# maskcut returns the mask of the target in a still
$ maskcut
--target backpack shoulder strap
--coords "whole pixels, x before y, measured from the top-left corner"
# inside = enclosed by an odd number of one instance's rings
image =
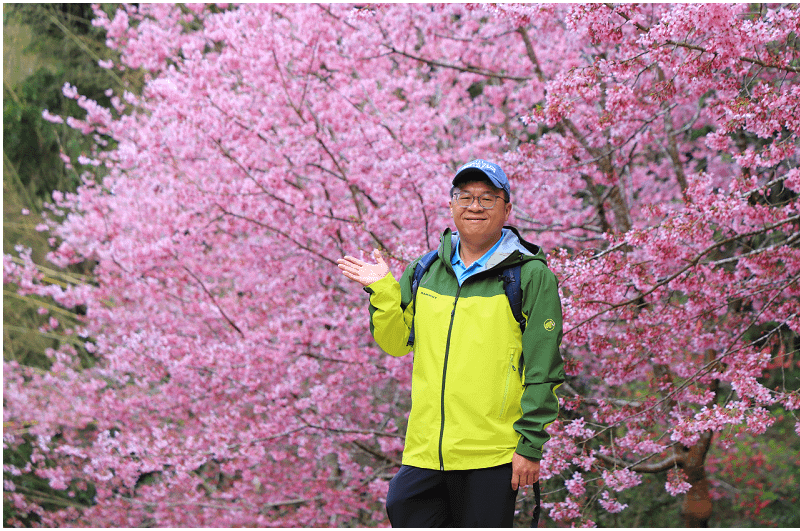
[[[414,273],[412,279],[412,300],[415,295],[420,282],[425,273],[430,267],[434,261],[438,258],[438,254],[437,250],[432,250],[422,256],[415,267]]]
[[[415,267],[412,278],[411,289],[411,299],[414,304],[416,315],[416,293],[422,278],[432,264],[438,257],[438,250],[432,250],[421,257]],[[413,346],[415,337],[414,318],[412,316],[412,322],[407,346]]]
[[[521,265],[519,264],[505,269],[499,274],[502,279],[505,293],[509,302],[512,313],[515,319],[519,325],[522,333],[524,333],[526,322],[522,310]],[[415,305],[417,291],[422,278],[434,261],[438,258],[438,254],[437,250],[432,250],[421,257],[415,267],[412,277],[411,291],[412,301]],[[414,317],[412,317],[412,322],[407,346],[413,346],[415,337]]]
[[[518,323],[522,332],[524,333],[526,322],[525,318],[522,312],[522,299],[521,276],[521,264],[504,269],[500,275],[502,279],[504,289],[510,305],[513,316]]]

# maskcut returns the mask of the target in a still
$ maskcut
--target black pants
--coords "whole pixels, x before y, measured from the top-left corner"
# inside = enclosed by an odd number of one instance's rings
[[[513,527],[517,491],[511,488],[511,463],[496,467],[462,471],[443,471],[424,469],[403,465],[390,482],[386,505],[388,516],[393,527]]]

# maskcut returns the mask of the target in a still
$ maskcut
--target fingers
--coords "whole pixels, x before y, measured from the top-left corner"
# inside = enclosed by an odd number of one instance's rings
[[[363,260],[354,257],[349,255],[344,256],[344,257],[337,260],[338,264],[351,264],[357,267],[363,267],[369,264]],[[382,254],[378,248],[374,249],[372,254],[375,259],[377,263],[385,264]]]
[[[356,265],[352,262],[348,262],[341,259],[338,262],[338,266],[344,276],[349,279],[357,282],[363,285],[365,285],[360,272],[360,267]]]
[[[374,249],[372,254],[377,263],[372,264],[363,260],[348,255],[337,260],[337,264],[344,276],[359,283],[365,287],[379,280],[388,274],[389,270],[387,265],[383,259],[381,253],[378,249]]]
[[[354,278],[354,276],[358,276],[366,263],[356,258],[349,256],[345,256],[345,257],[337,260],[338,266],[348,278]]]
[[[356,275],[345,270],[342,270],[343,275],[348,278],[355,281],[359,281],[359,279],[358,275]]]
[[[532,485],[539,480],[540,466],[539,461],[532,461],[515,453],[512,458],[512,476],[511,485],[513,490],[518,490],[518,488]]]
[[[521,487],[531,486],[539,480],[532,475],[528,475],[512,474],[511,486],[512,490],[517,490]]]
[[[348,255],[344,257],[336,260],[340,267],[343,265],[350,266],[350,265],[358,267],[363,267],[365,264],[365,262],[361,260],[354,257]]]
[[[363,268],[370,265],[369,263],[349,255],[347,255],[337,260],[338,267],[344,271],[348,271],[352,273],[355,273],[359,271]],[[372,254],[378,264],[386,266],[385,262],[380,251],[375,248]]]

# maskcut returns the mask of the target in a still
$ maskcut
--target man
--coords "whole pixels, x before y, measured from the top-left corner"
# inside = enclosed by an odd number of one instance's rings
[[[542,447],[549,437],[544,429],[557,418],[558,400],[554,391],[564,380],[563,362],[558,350],[562,333],[562,316],[556,278],[547,267],[542,249],[523,240],[515,228],[505,226],[511,212],[509,179],[498,165],[478,158],[460,167],[452,182],[450,209],[456,231],[444,230],[437,257],[423,277],[414,297],[410,288],[417,259],[406,269],[399,282],[394,279],[378,250],[374,251],[375,264],[348,256],[338,261],[344,275],[362,284],[370,296],[371,331],[378,345],[391,356],[402,356],[413,350],[412,401],[401,468],[391,481],[387,498],[387,512],[394,527],[512,527],[517,488],[538,482]],[[521,263],[522,311],[527,320],[523,333],[512,312],[498,272]],[[414,331],[413,345],[408,345],[412,326]]]

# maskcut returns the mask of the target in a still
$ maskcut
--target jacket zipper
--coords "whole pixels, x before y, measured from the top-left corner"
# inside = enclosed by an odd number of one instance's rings
[[[438,447],[440,466],[440,470],[444,472],[443,451],[443,438],[445,419],[445,385],[447,368],[451,338],[455,312],[456,307],[462,286],[459,285],[453,305],[446,343],[446,347],[443,365],[443,370],[441,392],[441,418],[439,444]]]

